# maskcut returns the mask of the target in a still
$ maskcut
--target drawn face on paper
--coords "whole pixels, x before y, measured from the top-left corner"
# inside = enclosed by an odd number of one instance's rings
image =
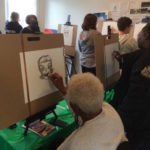
[[[43,79],[48,79],[48,76],[53,73],[52,59],[51,58],[49,55],[43,55],[45,56],[41,56],[38,60],[38,67],[41,74],[40,78]]]

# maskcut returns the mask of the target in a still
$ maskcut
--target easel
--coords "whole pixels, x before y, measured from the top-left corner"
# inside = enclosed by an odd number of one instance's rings
[[[25,125],[26,128],[25,129],[24,135],[27,135],[28,130],[31,124],[32,125],[33,125],[44,119],[46,116],[47,115],[52,113],[54,116],[55,117],[48,122],[55,126],[64,127],[68,125],[64,121],[58,120],[58,118],[56,112],[55,113],[56,106],[61,99],[62,101],[62,94],[59,92],[58,91],[53,93],[46,96],[46,95],[42,97],[39,98],[38,101],[32,101],[29,96],[29,90],[27,87],[28,97],[28,102],[27,104],[29,108],[29,117],[26,118]],[[62,35],[58,34],[56,35],[23,35],[24,45],[24,53],[27,52],[29,46],[32,51],[34,50],[35,52],[37,49],[38,48],[42,50],[46,47],[51,50],[51,48],[56,47],[61,47],[60,51],[58,51],[60,55],[57,57],[63,58],[63,63],[64,61],[64,55],[62,45],[63,47],[63,39]],[[25,60],[25,66],[27,69],[27,64]],[[60,66],[65,68],[66,67],[64,65]],[[65,69],[64,69],[63,73],[65,74]],[[58,41],[54,43],[52,41]],[[27,74],[25,75],[29,77],[29,75]],[[26,78],[26,81],[28,81],[28,78]],[[50,44],[49,41],[53,43]],[[59,44],[59,46],[56,45]]]
[[[0,104],[0,116],[1,120],[0,125],[0,129],[10,127],[15,128],[15,126],[10,126],[22,120],[25,120],[26,129],[24,134],[26,136],[31,123],[35,122],[35,121],[44,119],[47,114],[52,113],[54,114],[54,119],[51,120],[50,123],[63,127],[67,125],[65,122],[59,121],[57,115],[55,111],[56,105],[62,99],[62,95],[59,91],[55,91],[55,90],[51,93],[46,93],[35,98],[30,98],[32,92],[29,92],[32,88],[27,88],[32,81],[32,84],[38,83],[28,79],[32,76],[32,73],[27,72],[27,67],[29,70],[30,65],[29,60],[33,60],[30,57],[32,53],[34,55],[33,51],[35,52],[39,50],[41,51],[49,50],[45,53],[50,53],[51,50],[53,50],[56,57],[56,49],[59,58],[61,58],[61,63],[58,65],[62,67],[61,73],[65,82],[66,75],[65,72],[64,56],[63,45],[64,47],[63,39],[63,35],[61,34],[48,35],[44,34],[22,34],[12,35],[6,34],[8,35],[0,35],[0,49],[5,49],[5,51],[1,51],[0,60],[0,66],[2,71],[0,75],[0,79],[1,83],[0,88],[3,90],[0,94],[1,99]],[[38,55],[33,64],[38,65],[37,62],[39,56]],[[33,72],[36,67],[32,66]],[[33,88],[34,92],[39,91]],[[24,57],[25,55],[31,53],[28,56]],[[39,75],[35,76],[39,79]],[[39,54],[44,56],[44,53]],[[39,87],[38,85],[33,87]],[[38,89],[41,91],[44,89]],[[10,62],[12,63],[7,63]]]
[[[71,19],[71,15],[68,15],[66,23],[64,25],[69,27],[73,27],[73,34],[72,41],[71,45],[66,45],[68,44],[64,43],[65,47],[64,45],[65,52],[65,56],[66,64],[67,76],[69,80],[73,73],[77,73],[76,72],[74,61],[75,51],[76,42],[77,30],[77,25],[72,25],[70,19]],[[63,25],[58,25],[58,31],[59,33],[63,33],[61,30],[62,26]],[[71,70],[70,67],[68,65],[71,65]]]
[[[77,73],[76,70],[74,62],[74,57],[72,56],[66,55],[65,58],[66,63],[67,77],[70,79],[72,75],[72,74],[76,74]],[[69,68],[67,64],[71,65],[71,69],[69,72]]]
[[[96,64],[96,76],[101,80],[104,85],[105,89],[109,89],[120,77],[119,64],[113,57],[113,51],[118,51],[119,49],[119,42],[118,35],[116,34],[111,34],[111,29],[109,25],[107,28],[107,35],[103,35],[99,34],[96,35],[94,41],[95,48]]]

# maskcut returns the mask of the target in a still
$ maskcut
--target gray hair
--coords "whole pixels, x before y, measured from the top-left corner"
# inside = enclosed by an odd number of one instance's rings
[[[74,75],[71,79],[68,85],[67,94],[66,98],[69,104],[70,103],[75,104],[84,112],[88,114],[97,112],[97,111],[101,110],[103,102],[104,96],[104,90],[103,85],[98,78],[93,75],[90,73],[84,73],[82,74]]]
[[[19,17],[19,14],[16,12],[12,12],[11,15],[11,21],[17,21]]]

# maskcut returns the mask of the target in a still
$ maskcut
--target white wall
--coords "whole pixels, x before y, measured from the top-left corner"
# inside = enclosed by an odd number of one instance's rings
[[[44,31],[45,25],[45,21],[46,11],[45,6],[46,8],[46,1],[44,0],[37,0],[37,15],[41,31]],[[0,0],[0,30],[4,33],[5,33],[4,29],[5,25],[5,0]],[[30,15],[30,12],[29,13]]]
[[[71,20],[72,24],[78,25],[78,34],[77,39],[79,35],[79,33],[81,30],[81,25],[83,21],[84,16],[88,13],[93,13],[103,11],[111,11],[115,9],[115,10],[122,6],[127,6],[127,4],[129,0],[46,0],[46,16],[45,27],[53,29],[57,29],[59,23],[60,24],[64,24],[66,21],[68,13],[69,14],[71,14]],[[79,71],[79,53],[77,53],[76,58],[76,65]],[[128,9],[125,7],[124,7],[124,9]],[[124,10],[125,13],[126,10]]]
[[[46,8],[45,10],[46,6],[46,0],[37,0],[37,15],[40,28],[41,31],[43,32],[45,28],[45,23],[46,17],[45,19],[46,15]]]
[[[103,11],[109,11],[114,10],[114,7],[121,7],[119,6],[123,3],[127,4],[129,0],[46,0],[46,21],[45,23],[46,27],[57,29],[57,25],[60,23],[65,23],[68,14],[71,14],[71,20],[72,24],[76,24],[79,26],[79,30],[81,30],[80,26],[81,26],[84,17],[87,13],[91,13]]]
[[[5,0],[0,0],[0,30],[4,33],[5,19]]]

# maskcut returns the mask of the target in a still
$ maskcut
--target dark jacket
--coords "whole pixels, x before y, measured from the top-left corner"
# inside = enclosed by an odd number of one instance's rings
[[[6,23],[6,28],[5,26],[6,33],[20,33],[21,29],[22,31],[22,26],[17,22],[11,22],[13,21]]]
[[[28,34],[32,33],[30,34],[39,33],[40,33],[40,29],[37,25],[35,28],[31,30],[27,27],[23,28],[24,29],[20,32],[23,33],[30,33]]]
[[[150,50],[141,50],[137,53],[135,53],[133,62],[131,58],[129,59],[128,57],[128,62],[132,62],[129,66],[129,71],[127,77],[129,74],[129,78],[127,80],[128,88],[126,93],[124,97],[118,107],[118,113],[119,113],[124,125],[126,131],[129,138],[139,138],[146,139],[146,138],[150,139]]]
[[[112,99],[114,100],[110,102],[117,111],[118,107],[121,103],[123,99],[126,95],[129,87],[129,83],[131,71],[134,64],[141,54],[141,52],[142,51],[138,50],[127,54],[125,54],[121,55],[122,59],[122,61],[120,63],[120,68],[122,71],[121,76],[119,80],[115,86],[114,88],[115,94],[114,98]]]

